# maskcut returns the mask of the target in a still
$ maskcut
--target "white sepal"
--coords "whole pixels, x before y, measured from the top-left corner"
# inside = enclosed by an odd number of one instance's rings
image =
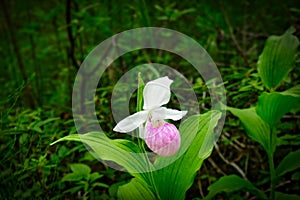
[[[148,111],[142,111],[138,112],[125,118],[118,123],[114,128],[113,130],[117,132],[125,133],[130,132],[134,130],[139,127],[139,126],[145,122],[146,122],[148,114]]]

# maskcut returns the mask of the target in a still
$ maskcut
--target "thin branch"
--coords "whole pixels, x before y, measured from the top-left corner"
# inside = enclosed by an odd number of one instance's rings
[[[243,150],[235,144],[233,143],[235,142],[230,141],[229,145],[230,145],[236,149],[236,150],[241,151]],[[225,140],[229,140],[226,136],[222,135],[221,134],[221,138]]]
[[[232,141],[241,147],[241,148],[245,148],[246,146],[246,145],[237,140]],[[225,134],[227,137],[231,137],[230,133],[226,132],[225,133]],[[237,148],[239,148],[238,146]]]
[[[198,183],[199,192],[202,198],[204,198],[204,195],[201,182],[200,170],[198,170],[198,179],[197,183]]]
[[[249,157],[249,153],[247,153],[245,164],[245,172],[247,175],[248,169]]]
[[[222,171],[222,169],[218,167],[218,165],[214,162],[212,158],[208,158],[208,160],[212,166],[212,167],[216,169],[216,171],[224,176],[228,175],[226,173]]]
[[[288,119],[300,119],[300,115],[284,115],[283,118]]]
[[[233,162],[226,159],[220,151],[219,147],[216,142],[214,145],[217,152],[220,157],[226,164],[230,165],[236,169],[240,174],[243,178],[247,180],[246,174],[244,172],[237,164]]]

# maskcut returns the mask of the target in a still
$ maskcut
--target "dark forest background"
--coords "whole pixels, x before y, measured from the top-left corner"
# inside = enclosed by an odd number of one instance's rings
[[[218,66],[225,84],[228,105],[240,108],[246,108],[257,101],[258,95],[264,88],[261,80],[257,73],[257,61],[269,35],[282,35],[289,27],[294,27],[296,37],[300,36],[300,2],[291,0],[287,1],[220,1],[154,1],[136,0],[132,1],[102,0],[56,0],[39,1],[1,0],[0,5],[0,92],[0,199],[115,199],[117,186],[126,182],[130,177],[127,173],[119,172],[107,167],[93,158],[82,144],[69,142],[49,146],[52,142],[76,131],[72,117],[71,103],[72,89],[75,77],[81,63],[92,49],[101,42],[116,34],[129,29],[148,26],[169,28],[184,33],[199,42],[208,52]],[[239,174],[238,168],[259,188],[268,193],[267,159],[261,147],[245,135],[237,118],[228,114],[223,132],[218,144],[218,149],[206,160],[196,176],[194,184],[187,193],[187,199],[201,198],[208,193],[207,187],[225,174]],[[124,56],[114,62],[101,79],[96,101],[99,123],[103,123],[107,134],[114,137],[112,130],[115,124],[110,112],[110,97],[114,84],[125,72],[137,65],[151,61],[173,66],[184,75],[194,87],[204,108],[208,108],[210,100],[209,95],[203,95],[207,88],[199,76],[184,62],[179,62],[168,53],[164,53],[159,57],[152,51],[147,58],[143,52],[135,52],[130,56]],[[299,115],[286,115],[281,121],[279,129],[288,134],[276,152],[275,163],[281,161],[283,156],[299,147]],[[93,181],[84,179],[76,181],[62,180],[65,175],[72,172],[70,166],[75,163],[82,163],[89,167],[97,178]],[[282,88],[299,84],[299,58],[294,69],[285,80]],[[278,190],[287,193],[299,193],[299,183],[293,183],[287,178],[283,178],[282,183]],[[221,194],[219,199],[245,199],[245,193]]]

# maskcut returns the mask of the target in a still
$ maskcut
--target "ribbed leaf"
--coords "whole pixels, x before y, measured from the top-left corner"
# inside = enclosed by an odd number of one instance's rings
[[[185,198],[185,194],[188,189],[193,183],[195,175],[197,171],[201,167],[203,160],[209,156],[211,152],[213,147],[214,137],[214,131],[213,131],[221,117],[221,113],[216,111],[212,111],[202,115],[196,115],[189,118],[183,122],[180,128],[180,131],[182,139],[182,143],[178,153],[176,155],[169,157],[158,157],[155,163],[155,167],[160,168],[161,165],[166,165],[166,163],[173,163],[166,167],[159,170],[153,172],[154,181],[160,197],[162,199],[175,199],[177,200]],[[207,142],[205,147],[203,141]],[[199,156],[200,150],[202,156]],[[178,158],[178,155],[182,155],[182,156]],[[202,146],[204,148],[201,150]]]
[[[229,107],[227,109],[234,115],[238,117],[241,121],[244,126],[247,133],[252,139],[260,143],[268,154],[270,155],[275,151],[276,143],[276,139],[274,135],[271,142],[271,132],[270,127],[267,122],[264,121],[256,112],[255,108],[242,109],[238,109]]]
[[[281,92],[281,94],[286,95],[292,96],[299,99],[300,97],[300,85],[297,85],[283,92]]]
[[[297,53],[297,48],[299,44],[297,37],[293,36],[294,29],[292,28],[288,30],[281,36],[270,36],[267,40],[264,48],[262,53],[259,58],[258,63],[258,71],[261,77],[263,82],[268,89],[276,89],[277,87],[283,79],[289,72],[294,66],[296,51]]]
[[[142,181],[135,178],[133,178],[130,182],[124,185],[118,187],[118,199],[123,200],[142,200],[140,199],[147,200],[155,200],[157,199],[149,188],[147,184]]]
[[[262,93],[259,97],[258,104],[256,110],[258,115],[265,121],[269,124],[272,129],[276,123],[281,119],[283,115],[287,113],[293,108],[294,108],[300,104],[300,98],[295,97],[296,94],[289,91],[285,92],[281,92],[265,93],[267,92]]]
[[[112,161],[123,167],[130,173],[134,176],[143,180],[148,181],[147,174],[139,174],[135,172],[144,171],[149,167],[153,167],[151,163],[147,163],[145,156],[142,154],[136,154],[140,152],[139,147],[134,143],[130,141],[126,140],[119,140],[121,139],[113,140],[109,139],[104,133],[98,132],[90,132],[90,133],[79,135],[78,134],[70,135],[60,139],[52,144],[63,141],[77,141],[85,143],[88,147],[92,149],[94,155],[98,158],[102,160],[108,161]]]
[[[267,199],[266,195],[260,190],[253,186],[251,182],[247,180],[245,180],[236,175],[230,175],[222,177],[219,180],[212,184],[208,187],[209,192],[208,195],[202,200],[207,200],[211,199],[217,194],[221,192],[231,193],[232,192],[243,190],[247,191],[253,194],[261,199]]]
[[[291,152],[281,161],[277,169],[276,170],[276,174],[279,176],[281,176],[288,172],[295,170],[299,168],[300,168],[300,149],[296,150],[298,151]]]

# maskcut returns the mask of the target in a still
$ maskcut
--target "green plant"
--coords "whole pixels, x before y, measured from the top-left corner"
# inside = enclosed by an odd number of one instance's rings
[[[181,137],[181,145],[177,153],[168,157],[157,155],[154,161],[150,161],[146,153],[143,141],[138,139],[138,144],[126,139],[109,139],[104,132],[92,132],[81,135],[76,134],[67,136],[58,140],[55,143],[62,141],[81,141],[90,147],[93,151],[95,156],[103,160],[113,161],[127,170],[133,177],[129,183],[119,186],[118,191],[118,198],[123,199],[184,199],[186,192],[192,184],[196,173],[201,166],[203,161],[211,154],[215,135],[214,130],[222,114],[220,111],[213,110],[204,114],[191,116],[183,122],[179,129]],[[143,82],[139,77],[139,83],[137,99],[137,111],[140,111],[142,107],[142,100]]]
[[[74,193],[79,191],[83,191],[82,199],[88,199],[88,194],[96,187],[102,187],[107,188],[108,186],[109,185],[99,182],[99,179],[103,177],[103,175],[96,172],[91,173],[91,171],[90,167],[84,164],[71,164],[70,167],[73,173],[69,173],[65,175],[62,179],[63,182],[73,182],[77,185],[76,186],[69,189],[64,192],[65,193],[69,193],[74,194]]]
[[[270,92],[262,92],[258,99],[257,105],[250,108],[242,109],[228,107],[229,111],[240,119],[249,137],[259,143],[263,148],[267,155],[269,164],[270,184],[270,190],[269,199],[292,198],[299,199],[300,196],[275,192],[275,188],[281,176],[300,168],[299,155],[300,157],[300,148],[287,154],[277,167],[274,164],[274,155],[276,148],[279,134],[276,128],[278,121],[287,113],[293,110],[298,110],[300,103],[300,84],[281,92],[277,91],[279,86],[287,75],[294,67],[297,50],[299,43],[297,37],[293,36],[294,29],[290,28],[282,36],[272,36],[268,38],[263,51],[258,60],[258,72],[265,86]],[[243,189],[253,193],[263,200],[267,198],[261,191],[254,187],[250,181],[232,175],[223,177],[208,188],[210,192],[206,198],[209,199],[219,192],[224,191],[228,192],[237,191]],[[231,183],[240,183],[239,186]]]

